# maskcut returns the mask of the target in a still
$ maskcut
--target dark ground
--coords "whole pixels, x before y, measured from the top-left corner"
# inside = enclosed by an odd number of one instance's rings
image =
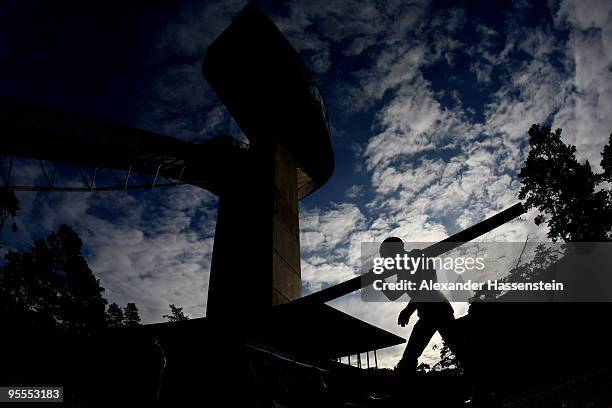
[[[251,341],[243,335],[205,325],[194,325],[188,322],[116,330],[91,338],[79,338],[5,326],[0,339],[2,354],[0,385],[64,386],[66,407],[113,406],[174,407],[195,405],[216,406],[215,401],[224,401],[223,406],[292,407],[457,407],[471,395],[471,385],[466,376],[452,372],[432,372],[411,378],[402,377],[391,370],[363,370],[332,362],[286,353]],[[480,386],[485,385],[497,395],[500,407],[612,407],[612,359],[608,350],[610,343],[607,323],[610,309],[608,304],[488,304],[472,307],[468,316],[461,320],[462,329],[473,345],[479,374],[474,382]],[[490,403],[479,406],[496,406]]]

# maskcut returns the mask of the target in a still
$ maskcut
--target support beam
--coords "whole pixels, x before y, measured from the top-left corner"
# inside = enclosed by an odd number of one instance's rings
[[[198,143],[193,143],[123,125],[111,123],[94,118],[0,95],[0,131],[3,137],[0,147],[0,155],[20,157],[54,162],[58,165],[67,164],[92,168],[105,168],[128,171],[128,173],[145,174],[155,177],[155,183],[148,181],[149,188],[158,186],[158,176],[176,180],[176,184],[191,184],[218,194],[237,175],[225,164],[239,161],[246,150],[245,145],[224,135]],[[98,191],[94,182],[90,182],[91,176],[81,175],[87,182],[87,190]],[[59,189],[43,189],[29,188],[33,191],[63,191]],[[5,177],[5,184],[10,184],[10,177]],[[126,180],[124,190],[129,188]]]
[[[487,219],[424,249],[423,254],[427,257],[434,257],[439,256],[465,243],[481,236],[525,213],[525,209],[520,202],[513,206]],[[332,286],[298,299],[297,302],[327,302],[348,294],[371,284],[376,279],[385,279],[396,274],[392,271],[387,271],[382,274],[375,274],[372,272],[353,278],[339,284]]]

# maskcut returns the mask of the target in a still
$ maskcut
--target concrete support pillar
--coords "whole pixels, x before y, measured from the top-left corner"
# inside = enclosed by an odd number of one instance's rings
[[[266,308],[287,302],[300,297],[301,289],[297,179],[297,164],[284,147],[276,141],[252,143],[246,163],[236,163],[236,167],[241,169],[220,196],[208,296],[207,317],[231,320],[235,317],[258,312]]]
[[[299,214],[297,180],[297,163],[281,144],[275,142],[274,153],[275,172],[274,170],[273,215],[272,219],[273,225],[273,231],[272,254],[273,258],[272,273],[272,305],[276,305],[286,303],[301,296],[301,277],[299,231]]]

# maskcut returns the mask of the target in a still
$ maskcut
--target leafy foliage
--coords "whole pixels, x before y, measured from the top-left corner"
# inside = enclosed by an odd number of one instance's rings
[[[440,360],[431,368],[435,371],[452,370],[462,370],[461,364],[457,358],[453,353],[450,348],[447,344],[443,342],[442,346],[434,345],[434,349],[440,348]]]
[[[183,307],[178,307],[173,304],[170,304],[169,306],[171,310],[171,314],[169,315],[163,315],[163,317],[167,319],[170,322],[177,322],[182,321],[189,320],[189,316],[184,314],[183,309]]]
[[[106,323],[109,328],[116,328],[124,326],[124,316],[123,311],[120,306],[115,303],[111,303],[107,308],[106,317]]]
[[[11,217],[14,219],[20,209],[20,205],[19,201],[12,190],[4,188],[0,190],[0,235],[2,231],[5,223],[8,218]],[[14,221],[11,228],[15,231],[17,230],[17,226]],[[0,238],[0,249],[3,245]]]
[[[604,148],[602,152],[602,160],[600,164],[604,171],[602,175],[602,179],[607,182],[612,183],[612,134],[610,134],[609,141],[607,145]]]
[[[515,267],[511,269],[507,275],[497,280],[501,283],[539,282],[549,267],[557,262],[564,255],[565,247],[565,243],[560,247],[556,244],[548,245],[541,243],[536,247],[532,260],[526,263],[518,263]],[[484,288],[475,292],[469,302],[480,301],[493,301],[505,293],[498,290],[489,290]]]
[[[38,325],[56,327],[63,331],[79,333],[89,333],[104,327],[106,301],[102,296],[103,289],[89,268],[81,253],[82,242],[76,233],[67,225],[61,225],[57,231],[52,233],[45,239],[38,239],[29,250],[23,252],[9,251],[5,258],[6,262],[0,270],[1,291],[4,298],[14,302],[14,312]]]
[[[124,326],[128,327],[132,327],[140,325],[141,319],[139,315],[138,310],[135,303],[127,303],[127,304],[124,310]]]
[[[612,135],[608,145],[604,147],[602,165],[604,173],[594,173],[588,161],[583,164],[579,163],[575,156],[576,148],[572,145],[566,145],[561,139],[561,128],[552,132],[550,127],[533,125],[529,131],[531,149],[524,165],[519,174],[523,185],[518,198],[524,201],[526,208],[536,207],[540,213],[535,219],[536,225],[546,222],[549,228],[548,236],[553,240],[574,241],[612,241],[612,194],[609,187],[606,189],[602,182],[612,180]]]
[[[125,316],[118,305],[114,303],[107,307],[107,302],[103,295],[104,289],[89,267],[82,253],[82,241],[76,232],[68,225],[61,225],[58,230],[49,234],[46,239],[38,239],[27,251],[9,251],[5,256],[5,262],[0,269],[0,315],[5,321],[69,333],[90,334],[108,327],[116,327],[140,320],[136,307],[126,308]]]

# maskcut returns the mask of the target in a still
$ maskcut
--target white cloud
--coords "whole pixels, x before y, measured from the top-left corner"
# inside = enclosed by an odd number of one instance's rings
[[[345,244],[349,241],[350,235],[353,231],[363,229],[365,218],[357,206],[353,204],[332,204],[324,211],[318,208],[302,210],[300,215],[301,229],[301,249],[303,253],[308,253],[314,251],[323,251],[341,248]],[[330,254],[333,256],[339,256],[346,251],[341,249],[335,254]]]
[[[231,135],[239,139],[243,138],[239,129],[231,120],[202,74],[201,66],[206,48],[229,24],[234,17],[248,2],[242,0],[185,3],[176,8],[157,32],[151,33],[153,37],[150,48],[143,51],[142,69],[150,78],[143,85],[139,95],[140,99],[133,125],[181,139],[200,141],[204,138],[214,137],[223,132]]]
[[[183,186],[172,189],[130,193],[125,192],[79,193],[23,193],[18,196],[23,205],[18,219],[31,222],[20,222],[20,230],[16,236],[10,236],[14,241],[29,242],[57,228],[58,224],[67,223],[82,237],[84,253],[92,270],[106,290],[104,295],[109,301],[124,305],[128,302],[135,302],[145,323],[162,321],[162,315],[168,313],[168,303],[174,303],[185,308],[185,312],[194,317],[204,316],[216,212],[216,199],[209,193],[196,187]],[[112,212],[106,215],[99,215],[95,208],[105,209]]]
[[[351,42],[344,54],[352,56],[356,56],[361,54],[374,44],[397,41],[408,31],[412,30],[422,23],[421,17],[426,9],[428,1],[418,1],[409,3],[397,2],[376,3],[352,0],[348,1],[340,1],[311,0],[307,1],[295,1],[288,4],[286,13],[271,16],[274,21],[297,49],[303,51],[307,51],[307,62],[312,67],[317,68],[316,60],[324,55],[327,60],[332,43],[339,43],[350,38]],[[325,64],[319,72],[325,72],[331,65]]]
[[[301,264],[302,274],[303,290],[304,294],[312,293],[320,290],[324,287],[337,284],[352,278],[356,275],[353,267],[341,262],[329,262],[327,259],[324,264],[314,265],[307,261],[303,260]]]
[[[577,146],[577,155],[583,159],[587,159],[598,168],[603,144],[612,130],[612,4],[607,1],[562,1],[556,15],[558,24],[569,24],[570,38],[567,45],[566,56],[574,64],[573,76],[567,80],[573,89],[562,108],[554,117],[554,126],[563,128],[563,139]]]
[[[352,186],[345,190],[345,196],[350,199],[354,199],[363,195],[363,191],[364,187],[361,185],[352,185]]]

